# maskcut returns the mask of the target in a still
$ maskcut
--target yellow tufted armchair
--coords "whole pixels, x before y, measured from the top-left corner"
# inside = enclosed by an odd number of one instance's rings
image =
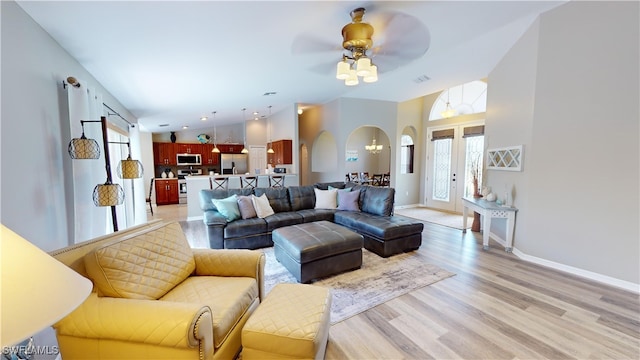
[[[257,307],[263,297],[263,273],[265,258],[261,251],[190,249],[178,222],[155,221],[96,239],[92,241],[55,251],[51,255],[93,281],[93,292],[81,306],[54,325],[63,360],[78,359],[231,359],[239,353],[241,346],[241,330],[249,316]]]

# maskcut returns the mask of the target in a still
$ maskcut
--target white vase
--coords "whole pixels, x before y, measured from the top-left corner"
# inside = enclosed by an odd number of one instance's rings
[[[486,200],[492,202],[496,200],[496,195],[493,193],[489,193],[488,195],[487,193]]]
[[[163,178],[167,178],[167,173],[163,171],[161,174],[162,179]]]
[[[168,174],[169,179],[170,178],[174,178],[174,174],[171,170]]]

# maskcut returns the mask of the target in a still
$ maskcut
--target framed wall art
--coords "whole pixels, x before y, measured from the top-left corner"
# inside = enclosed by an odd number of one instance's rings
[[[522,171],[522,167],[523,145],[515,146],[492,149],[487,149],[487,161],[486,165],[487,169],[513,171]]]

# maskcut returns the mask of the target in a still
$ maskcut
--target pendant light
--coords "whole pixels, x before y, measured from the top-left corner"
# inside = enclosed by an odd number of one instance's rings
[[[441,112],[441,116],[444,118],[449,118],[454,116],[458,113],[457,112],[455,109],[451,108],[449,100],[450,89],[448,89],[447,92],[447,99],[445,111]]]
[[[246,108],[243,108],[242,110],[243,114],[243,118],[242,120],[244,140],[243,144],[243,148],[241,151],[242,154],[246,154],[249,152],[246,147],[246,119],[245,114]]]
[[[267,125],[268,129],[267,127],[269,141],[267,153],[270,154],[274,154],[275,152],[272,147],[273,144],[272,143],[270,127],[271,127],[271,118],[270,120],[271,114],[271,110],[272,106],[269,106],[269,115]]]
[[[217,111],[213,111],[212,114],[213,114],[214,132],[214,142],[213,140],[214,146],[212,150],[212,153],[220,153],[220,151],[217,147],[217,135],[215,117]]]

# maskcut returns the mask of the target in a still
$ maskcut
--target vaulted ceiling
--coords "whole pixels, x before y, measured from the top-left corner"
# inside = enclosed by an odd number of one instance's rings
[[[366,3],[346,1],[18,1],[19,5],[131,112],[149,132],[180,130],[184,124],[195,130],[212,125],[199,119],[217,110],[216,120],[219,125],[242,120],[241,108],[247,108],[247,116],[255,110],[264,116],[272,104],[274,113],[294,104],[320,104],[342,97],[405,101],[469,81],[486,77],[505,53],[541,13],[559,5],[565,1],[375,1]],[[335,78],[335,66],[343,54],[341,28],[352,21],[349,14],[356,7],[366,7],[364,21],[374,25],[374,60],[379,70],[379,81],[350,87]]]

